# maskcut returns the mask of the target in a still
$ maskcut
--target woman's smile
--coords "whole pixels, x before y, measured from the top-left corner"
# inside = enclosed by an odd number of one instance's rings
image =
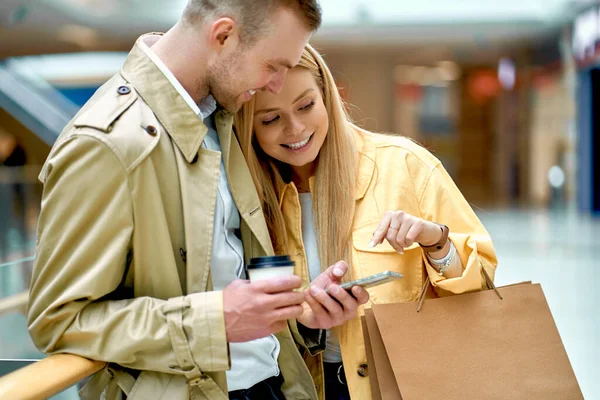
[[[307,149],[309,144],[312,140],[314,133],[308,137],[300,141],[295,142],[286,144],[281,144],[281,146],[291,151],[295,152],[299,152]]]

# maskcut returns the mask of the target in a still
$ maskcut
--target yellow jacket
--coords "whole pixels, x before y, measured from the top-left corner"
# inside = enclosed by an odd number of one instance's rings
[[[56,142],[40,175],[44,189],[38,232],[38,244],[28,312],[28,328],[36,347],[47,353],[72,353],[112,364],[92,378],[83,390],[84,398],[100,398],[100,393],[107,388],[107,400],[120,399],[123,391],[129,399],[228,399],[225,372],[231,366],[225,329],[222,292],[211,290],[210,262],[214,211],[221,154],[200,147],[207,129],[156,66],[136,44],[128,57],[122,70],[101,88],[65,129]],[[241,217],[241,233],[246,259],[273,253],[272,246],[258,197],[238,142],[232,132],[232,116],[221,109],[215,116],[224,161],[233,195]],[[296,346],[306,346],[293,320],[289,328],[277,334],[281,346],[279,365],[285,380],[282,390],[290,399],[316,399],[317,395],[309,372]]]
[[[481,264],[493,278],[497,261],[491,238],[438,159],[422,147],[406,138],[357,132],[355,136],[359,153],[358,177],[356,192],[356,208],[352,231],[352,280],[386,270],[398,271],[404,275],[403,279],[370,289],[370,302],[365,307],[381,303],[416,301],[427,275],[429,276],[436,293],[441,296],[479,290],[486,286],[481,273]],[[387,210],[401,210],[424,219],[447,225],[450,230],[450,237],[465,268],[460,278],[447,279],[439,275],[430,265],[422,249],[417,245],[410,246],[403,255],[398,254],[387,241],[372,249],[369,245],[372,235]],[[356,318],[337,329],[347,380],[352,398],[362,400],[371,398],[370,383],[361,365],[367,364],[360,319]],[[285,218],[289,241],[287,253],[293,256],[296,263],[296,274],[302,278],[305,285],[309,283],[309,274],[302,242],[301,215],[297,190],[291,182],[282,189],[280,202]],[[322,364],[321,355],[313,356],[305,351],[305,358],[321,397],[324,398]],[[358,315],[363,315],[365,310],[361,307]]]

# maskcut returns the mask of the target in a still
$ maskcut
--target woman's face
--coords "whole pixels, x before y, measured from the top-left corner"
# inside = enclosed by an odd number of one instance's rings
[[[320,90],[310,71],[301,67],[294,67],[287,75],[282,91],[278,94],[263,91],[256,94],[256,99],[254,119],[254,131],[257,141],[264,152],[272,158],[295,167],[301,167],[315,161],[324,142],[328,129],[328,117]]]

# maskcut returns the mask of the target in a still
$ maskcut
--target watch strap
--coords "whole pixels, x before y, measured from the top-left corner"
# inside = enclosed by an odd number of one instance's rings
[[[441,250],[447,242],[449,233],[449,228],[445,225],[441,224],[437,224],[440,228],[442,231],[442,235],[440,239],[437,243],[434,244],[429,246],[425,246],[421,244],[419,244],[424,251],[428,253],[435,252]]]

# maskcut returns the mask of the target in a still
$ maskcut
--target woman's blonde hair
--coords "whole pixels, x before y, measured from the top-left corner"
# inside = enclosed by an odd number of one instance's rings
[[[297,68],[304,68],[311,72],[320,89],[329,119],[329,126],[325,140],[318,156],[314,184],[312,188],[313,210],[315,217],[315,228],[322,270],[340,260],[350,261],[351,229],[354,215],[357,162],[358,156],[352,131],[358,129],[350,120],[331,73],[321,56],[308,44],[304,50]],[[245,104],[236,117],[236,132],[260,198],[275,251],[279,254],[286,252],[287,236],[285,224],[279,201],[281,190],[291,178],[290,167],[272,158],[263,152],[255,138],[253,127],[254,121],[255,99]]]

